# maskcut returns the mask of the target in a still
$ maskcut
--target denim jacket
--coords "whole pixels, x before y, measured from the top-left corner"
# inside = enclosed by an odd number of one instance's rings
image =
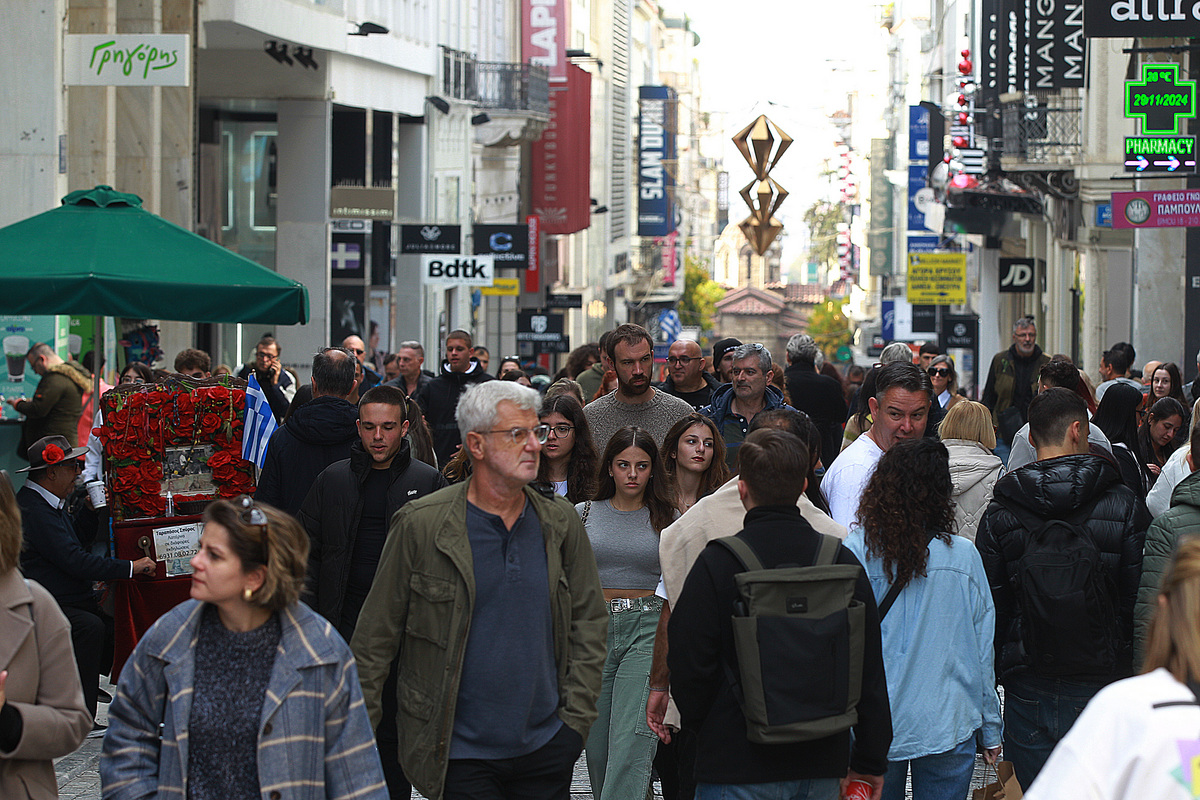
[[[995,609],[980,555],[968,539],[952,535],[950,545],[936,538],[930,544],[925,577],[916,577],[903,589],[882,623],[883,654],[894,730],[888,761],[907,760],[946,752],[981,731],[980,742],[985,748],[1001,746],[1001,712],[994,679],[994,639]],[[862,562],[878,602],[886,595],[891,585],[881,559],[868,554],[864,531],[856,525],[844,543]]]

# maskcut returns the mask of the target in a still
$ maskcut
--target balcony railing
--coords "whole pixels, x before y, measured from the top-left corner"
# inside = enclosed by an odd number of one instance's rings
[[[1003,138],[1003,157],[1006,167],[1017,167],[1021,164],[1068,166],[1080,155],[1082,143],[1082,98],[1076,94],[1029,93],[1014,99],[1007,94],[1001,104],[1001,115]]]
[[[549,117],[549,81],[547,68],[528,64],[500,62],[480,62],[469,54],[443,46],[443,91],[454,98],[474,103],[480,108],[504,111],[522,111]]]

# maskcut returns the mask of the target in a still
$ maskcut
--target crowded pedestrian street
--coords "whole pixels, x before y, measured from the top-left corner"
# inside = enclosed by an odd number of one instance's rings
[[[1059,800],[1197,800],[1200,789],[1200,236],[1199,4],[1143,0],[849,0],[841,3],[663,0],[6,0],[0,17],[0,347],[0,800]]]

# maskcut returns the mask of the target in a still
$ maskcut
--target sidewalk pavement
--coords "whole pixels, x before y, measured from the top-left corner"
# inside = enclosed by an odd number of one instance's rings
[[[101,789],[98,768],[102,739],[98,736],[88,739],[74,752],[55,761],[60,800],[101,800]],[[587,773],[585,760],[582,756],[575,767],[571,788],[571,800],[592,800],[591,788]],[[972,784],[973,788],[984,785],[982,759],[977,756]],[[96,718],[102,724],[107,724],[107,704],[100,704]],[[115,690],[106,679],[102,679],[100,687],[111,694]],[[655,797],[661,797],[661,788],[656,781],[653,786]],[[412,798],[421,798],[415,791]],[[905,795],[911,798],[911,790]]]

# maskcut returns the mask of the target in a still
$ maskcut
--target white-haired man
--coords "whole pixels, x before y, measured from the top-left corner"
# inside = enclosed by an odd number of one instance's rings
[[[374,582],[366,599],[351,643],[373,726],[380,724],[383,686],[398,652],[398,730],[405,731],[399,757],[405,773],[424,796],[451,799],[529,797],[568,799],[573,768],[595,716],[605,655],[608,618],[594,557],[580,518],[567,500],[531,488],[548,427],[538,422],[538,392],[509,381],[488,381],[465,389],[455,414],[473,472],[468,480],[406,504],[393,518]]]

